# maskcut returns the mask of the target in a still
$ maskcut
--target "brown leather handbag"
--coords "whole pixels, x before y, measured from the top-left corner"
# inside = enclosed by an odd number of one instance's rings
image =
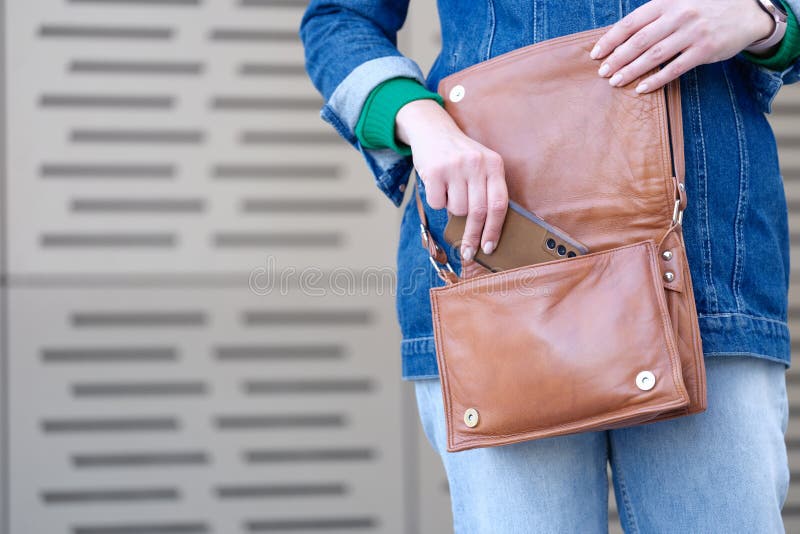
[[[458,276],[449,268],[446,251],[430,235],[418,190],[417,203],[422,223],[422,241],[445,285],[430,290],[435,342],[446,416],[447,450],[451,452],[553,436],[648,423],[701,412],[706,408],[705,370],[691,278],[682,235],[682,214],[686,205],[679,79],[659,91],[638,95],[634,90],[638,80],[616,88],[597,75],[598,63],[589,57],[590,49],[607,28],[599,28],[537,43],[500,55],[443,78],[438,87],[450,115],[467,135],[502,155],[510,198],[585,244],[591,253],[502,271]]]

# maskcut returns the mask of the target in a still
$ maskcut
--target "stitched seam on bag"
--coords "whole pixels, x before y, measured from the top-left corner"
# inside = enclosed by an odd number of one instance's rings
[[[637,243],[633,243],[607,250],[603,250],[582,256],[578,256],[574,258],[568,258],[530,265],[525,265],[511,269],[494,273],[488,273],[463,280],[454,284],[432,288],[436,291],[445,291],[456,288],[461,289],[475,289],[473,286],[481,284],[493,284],[488,287],[482,287],[479,289],[493,289],[499,280],[506,278],[511,278],[510,282],[520,283],[521,281],[513,277],[522,271],[530,269],[531,270],[547,271],[561,266],[564,262],[569,261],[574,263],[590,261],[595,259],[603,255],[609,254],[629,248],[642,246],[648,241],[640,241]]]
[[[606,414],[599,415],[588,418],[579,419],[558,425],[547,426],[532,430],[508,434],[493,434],[489,436],[477,436],[473,438],[468,438],[458,441],[457,445],[466,445],[486,443],[493,443],[498,438],[524,438],[537,439],[541,437],[551,437],[559,434],[550,433],[549,429],[568,431],[581,427],[597,423],[614,424],[636,412],[641,407],[633,407],[622,411],[612,412],[613,418]],[[659,405],[655,405],[642,415],[651,415],[655,417],[671,409],[684,407],[686,398],[669,401]],[[586,431],[602,430],[602,428],[587,428]],[[548,431],[546,436],[541,436],[543,429]]]
[[[672,193],[672,185],[671,167],[669,164],[671,149],[669,145],[670,141],[666,124],[666,108],[668,104],[666,98],[666,96],[663,90],[656,93],[657,104],[657,118],[661,141],[660,145],[662,172],[664,176],[665,196],[667,200],[664,207],[666,215],[670,220],[672,218],[674,197]]]
[[[673,344],[674,340],[666,333],[673,331],[667,308],[666,298],[660,278],[657,273],[660,273],[655,256],[655,250],[654,245],[650,247],[650,257],[652,274],[655,284],[655,298],[660,305],[662,318],[662,329],[664,340],[669,347],[665,347],[666,351],[670,354],[670,359],[676,393],[683,396],[688,400],[688,392],[684,389],[682,373],[680,372],[681,366],[679,360],[677,345]],[[668,350],[672,347],[672,351]]]
[[[704,375],[704,366],[702,346],[699,330],[699,323],[697,319],[691,322],[691,330],[692,346],[694,357],[696,383],[695,390],[695,398],[699,401],[705,394],[705,380],[700,380]],[[686,292],[684,296],[689,306],[690,314],[699,319],[696,307],[690,269],[688,263],[688,258],[685,258],[683,266]],[[685,252],[685,246],[681,233],[679,241]]]
[[[507,52],[484,62],[479,63],[461,70],[449,76],[450,80],[457,81],[463,78],[467,74],[502,64],[520,55],[529,54],[535,48],[535,52],[541,52],[568,45],[576,41],[590,41],[596,35],[601,35],[600,28],[598,28],[575,34],[571,34],[556,38],[546,41],[542,41]]]
[[[700,377],[704,376],[704,366],[702,346],[700,340],[699,325],[697,319],[691,323],[691,333],[693,354],[695,355],[694,362],[696,382],[695,389],[695,399],[700,400],[704,395],[704,388],[705,380],[701,380]],[[697,313],[693,296],[693,289],[690,283],[688,286],[688,293],[687,300],[689,303],[690,315],[697,317]],[[687,271],[690,278],[688,263],[684,267],[684,271]],[[698,353],[701,356],[697,357]]]
[[[571,262],[575,264],[582,262],[592,261],[601,256],[620,252],[630,248],[646,246],[649,243],[655,243],[651,238],[647,240],[625,245],[572,258],[564,258],[543,263],[523,266],[494,273],[488,273],[462,280],[456,283],[434,288],[432,290],[438,292],[447,292],[451,290],[475,289],[475,285],[486,284],[481,289],[492,289],[498,282],[507,278],[513,278],[509,282],[514,283],[516,288],[524,280],[514,279],[514,276],[526,270],[537,270],[540,272],[547,272],[554,269],[560,268],[564,262]]]
[[[440,368],[441,381],[441,385],[443,392],[444,408],[446,423],[446,439],[449,449],[455,445],[454,438],[451,434],[451,429],[454,426],[452,416],[452,406],[450,394],[449,382],[443,378],[447,376],[447,365],[444,356],[444,349],[441,343],[442,336],[441,331],[441,324],[438,319],[439,315],[438,296],[431,290],[431,302],[433,315],[436,319],[434,326],[435,332],[435,345],[438,364]]]

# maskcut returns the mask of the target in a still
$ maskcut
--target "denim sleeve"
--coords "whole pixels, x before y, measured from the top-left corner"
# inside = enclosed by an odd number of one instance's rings
[[[305,67],[312,82],[324,99],[319,116],[331,125],[351,145],[362,153],[374,177],[376,185],[399,207],[413,165],[411,156],[404,156],[389,148],[369,149],[363,147],[354,132],[363,106],[371,90],[384,81],[396,77],[413,78],[425,86],[425,79],[420,68],[415,62],[401,54],[397,48],[397,32],[405,22],[409,0],[381,0],[377,1],[355,0],[312,0],[303,15],[299,28],[299,35],[303,43],[305,56]]]
[[[800,57],[793,61],[789,66],[782,70],[775,70],[748,60],[741,52],[734,57],[743,67],[754,95],[764,113],[770,113],[772,109],[772,103],[778,92],[782,86],[800,81]],[[781,0],[789,8],[798,20],[800,20],[800,0]]]

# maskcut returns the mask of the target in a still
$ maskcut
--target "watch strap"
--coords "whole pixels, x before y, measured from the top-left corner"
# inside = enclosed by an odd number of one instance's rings
[[[763,10],[773,18],[774,22],[774,30],[770,35],[763,39],[754,42],[744,49],[745,51],[756,54],[763,53],[779,43],[786,33],[787,23],[787,13],[776,5],[776,1],[770,0],[755,0]]]

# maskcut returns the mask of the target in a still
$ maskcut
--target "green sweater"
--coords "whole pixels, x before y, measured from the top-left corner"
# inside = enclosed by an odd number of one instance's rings
[[[365,149],[391,148],[403,155],[410,155],[411,151],[409,146],[395,138],[395,117],[400,108],[409,102],[420,99],[435,99],[442,107],[445,103],[439,94],[431,91],[414,79],[405,77],[399,77],[386,80],[375,87],[368,96],[363,107],[354,132]]]
[[[386,80],[375,87],[369,94],[360,114],[355,130],[356,135],[362,146],[367,149],[378,149],[391,148],[403,156],[411,155],[411,147],[395,138],[395,117],[400,108],[412,101],[426,98],[436,100],[442,107],[445,103],[439,94],[431,91],[413,78],[397,77]],[[800,24],[791,9],[784,3],[788,14],[787,31],[778,48],[772,55],[765,57],[756,56],[747,52],[742,52],[743,56],[753,62],[775,70],[783,70],[800,56]]]

